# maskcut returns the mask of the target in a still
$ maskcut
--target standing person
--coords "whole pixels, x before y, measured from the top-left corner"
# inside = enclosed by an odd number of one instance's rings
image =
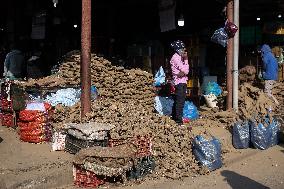
[[[173,117],[176,122],[180,125],[184,124],[183,123],[183,110],[185,102],[186,94],[187,83],[189,70],[188,58],[184,43],[182,41],[178,40],[171,43],[171,47],[174,49],[175,53],[170,60],[172,75],[175,87],[175,100],[173,112]]]
[[[265,81],[265,87],[264,91],[268,96],[274,100],[277,105],[279,104],[278,100],[273,96],[272,91],[273,88],[275,84],[278,79],[278,64],[276,59],[272,53],[272,51],[270,47],[266,44],[264,44],[261,48],[261,53],[263,64],[263,71],[262,76]]]
[[[3,76],[6,78],[13,79],[19,79],[24,78],[25,68],[25,59],[23,53],[19,50],[15,44],[12,44],[11,46],[11,50],[7,55],[4,64],[4,72]]]

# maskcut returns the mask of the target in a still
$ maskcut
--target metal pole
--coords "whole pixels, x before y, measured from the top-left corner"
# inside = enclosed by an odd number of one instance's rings
[[[82,16],[81,37],[81,88],[81,118],[83,118],[86,114],[87,113],[91,111],[91,73],[90,69],[91,55],[91,0],[82,0]]]
[[[233,72],[233,108],[237,113],[238,109],[238,74],[239,76],[238,71],[239,51],[239,31],[236,32],[234,39],[234,55]],[[236,24],[239,28],[240,30],[239,23],[239,0],[234,0],[234,24]]]
[[[232,108],[232,74],[233,56],[233,40],[232,38],[228,40],[227,49],[227,93],[228,91],[227,98],[227,110],[231,110]],[[227,5],[227,17],[229,21],[233,21],[233,2],[234,1],[230,0]]]

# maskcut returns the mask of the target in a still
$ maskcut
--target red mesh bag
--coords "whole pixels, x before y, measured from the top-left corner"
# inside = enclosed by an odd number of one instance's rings
[[[82,168],[77,165],[73,165],[73,172],[74,180],[74,184],[79,187],[85,187],[83,188],[90,187],[95,188],[99,186],[100,185],[104,184],[106,182],[101,178],[100,178],[94,173],[86,170]]]
[[[142,135],[144,136],[139,135],[132,138],[124,139],[110,139],[109,142],[108,146],[111,147],[112,147],[127,143],[131,143],[135,145],[136,146],[138,150],[136,156],[137,158],[144,157],[152,156],[153,155],[152,150],[152,144],[151,137],[147,135]]]
[[[25,142],[29,142],[36,143],[44,142],[46,141],[46,137],[41,135],[42,136],[30,135],[24,135],[20,134],[20,139]]]
[[[5,98],[1,97],[0,102],[1,102],[0,106],[2,110],[13,110],[13,107],[12,98],[11,101],[9,101]]]
[[[28,121],[28,122],[32,121],[44,119],[41,117],[44,117],[46,114],[40,111],[36,110],[22,110],[24,111],[20,111],[19,116],[19,120],[24,121]]]
[[[0,113],[0,117],[2,126],[11,127],[15,125],[14,120],[14,115],[11,113]]]

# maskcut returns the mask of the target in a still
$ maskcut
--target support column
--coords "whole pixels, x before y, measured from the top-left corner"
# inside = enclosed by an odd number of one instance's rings
[[[91,73],[90,69],[91,55],[91,0],[82,0],[82,16],[81,37],[81,88],[81,118],[83,118],[86,114],[87,113],[91,111]]]
[[[231,110],[232,108],[232,78],[233,54],[233,40],[232,38],[228,40],[227,49],[227,93],[228,91],[227,98],[227,107],[226,105],[227,110]],[[227,5],[227,17],[229,21],[233,21],[233,2],[234,1],[230,0]]]
[[[239,52],[239,31],[240,29],[239,24],[239,0],[234,0],[234,24],[236,24],[239,28],[239,30],[236,32],[234,39],[234,54],[233,71],[233,108],[237,113],[238,109],[238,85],[239,75],[238,70]]]

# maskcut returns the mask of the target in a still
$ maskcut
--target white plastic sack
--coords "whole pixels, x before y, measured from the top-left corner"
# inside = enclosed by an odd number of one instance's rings
[[[52,93],[52,94],[47,96],[45,99],[45,101],[49,103],[53,106],[56,106],[57,104],[61,104],[65,106],[72,106],[76,104],[80,100],[80,96],[81,92],[80,89],[67,88],[65,89],[61,89],[56,92],[57,93]]]
[[[213,108],[217,107],[217,98],[215,94],[207,94],[209,95],[204,95],[206,102],[206,104],[209,106],[207,107]]]
[[[62,131],[58,131],[54,132],[54,133],[52,137],[52,151],[63,151],[65,148],[65,143],[66,133]]]
[[[42,111],[46,111],[44,104],[45,103],[39,102],[29,102],[28,104],[27,102],[26,109],[27,110],[35,110]]]

